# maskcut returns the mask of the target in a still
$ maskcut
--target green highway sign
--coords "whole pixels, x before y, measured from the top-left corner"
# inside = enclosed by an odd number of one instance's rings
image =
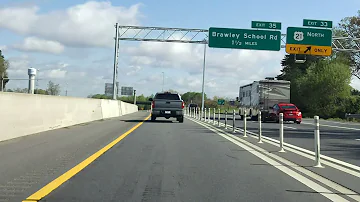
[[[208,47],[219,48],[243,49],[260,50],[279,51],[281,43],[281,31],[260,30],[244,29],[220,28],[210,27],[209,32]]]
[[[251,28],[264,29],[270,29],[281,30],[281,23],[279,22],[272,22],[256,21],[252,21]]]
[[[312,27],[330,28],[332,28],[333,21],[332,23],[332,21],[316,20],[307,19],[303,19],[303,26]]]
[[[218,99],[217,103],[218,101],[218,105],[225,105],[225,100],[221,99]]]
[[[332,31],[329,29],[317,29],[313,28],[293,27],[288,27],[287,30],[286,44],[301,44],[305,45],[324,46],[330,46],[331,48],[332,42]]]

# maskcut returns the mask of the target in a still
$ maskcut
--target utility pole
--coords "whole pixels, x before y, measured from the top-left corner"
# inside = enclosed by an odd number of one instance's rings
[[[136,90],[134,90],[134,105],[136,105]]]

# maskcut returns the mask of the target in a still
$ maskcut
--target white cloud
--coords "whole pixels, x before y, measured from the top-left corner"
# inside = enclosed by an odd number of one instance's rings
[[[54,69],[56,70],[52,70],[48,71],[46,76],[50,78],[65,78],[67,71],[66,71],[59,69]]]
[[[52,53],[55,54],[59,54],[63,52],[64,50],[64,46],[60,43],[56,41],[47,40],[41,39],[37,37],[28,37],[26,38],[25,38],[22,44],[17,44],[13,46],[16,49],[24,51],[44,52]]]
[[[4,52],[5,51],[9,48],[5,45],[0,45],[0,50]]]
[[[113,56],[112,49],[94,49],[86,48],[84,53],[80,47],[88,46],[99,47],[113,47],[114,23],[118,22],[123,25],[138,25],[141,15],[139,11],[140,3],[127,8],[112,5],[108,2],[91,2],[72,6],[67,9],[40,13],[39,7],[13,7],[0,9],[0,28],[4,28],[23,35],[27,37],[22,46],[18,47],[26,50],[59,53],[59,59],[55,62],[45,62],[37,57],[36,59],[25,57],[11,60],[10,75],[18,75],[27,78],[27,68],[32,66],[40,69],[38,78],[45,79],[40,81],[40,87],[45,87],[48,79],[63,85],[68,82],[69,95],[78,96],[86,96],[90,94],[103,93],[105,82],[112,82],[112,64]],[[119,65],[119,81],[121,86],[132,86],[140,93],[149,95],[162,89],[162,70],[166,73],[164,89],[173,89],[180,92],[193,91],[201,91],[204,45],[194,44],[172,43],[141,42],[129,47],[126,43],[121,43]],[[274,76],[280,73],[280,62],[283,57],[283,52],[214,49],[207,47],[206,62],[205,89],[206,94],[211,97],[215,95],[231,97],[237,96],[239,86],[269,76]],[[81,63],[61,56],[74,56],[82,55]],[[9,86],[13,85],[14,81],[10,81]]]
[[[213,76],[226,77],[235,77],[240,80],[249,78],[258,79],[268,76],[276,76],[273,74],[279,74],[280,66],[280,62],[284,55],[280,52],[261,51],[241,50],[236,50],[220,51],[213,49],[207,50],[206,61],[206,73]],[[186,44],[172,43],[160,43],[142,42],[139,47],[132,47],[127,49],[125,53],[132,56],[129,61],[129,65],[136,65],[149,67],[174,68],[181,69],[196,74],[202,73],[203,59],[203,46]]]
[[[143,67],[137,66],[130,66],[130,67],[125,69],[126,74],[125,72],[125,74],[128,76],[136,75],[142,68]]]
[[[28,55],[22,55],[18,57],[12,57],[8,58],[9,62],[9,69],[7,70],[10,78],[15,77],[19,77],[26,78],[28,74],[27,73],[28,68],[30,67],[31,61],[31,60]]]
[[[48,12],[40,12],[40,8],[36,6],[26,7],[10,7],[0,9],[0,28],[4,28],[23,35],[33,35],[48,40],[55,41],[68,46],[93,46],[112,47],[113,43],[114,30],[114,25],[117,21],[121,25],[139,25],[138,19],[141,17],[139,10],[140,4],[136,4],[127,8],[126,7],[114,6],[108,1],[100,2],[90,1],[83,4],[75,5],[65,10],[59,10]]]

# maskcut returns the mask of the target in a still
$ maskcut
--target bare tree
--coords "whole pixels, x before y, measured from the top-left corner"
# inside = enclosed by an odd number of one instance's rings
[[[60,85],[58,84],[56,84],[51,81],[49,81],[47,90],[46,90],[48,95],[60,95],[61,89],[60,90]]]

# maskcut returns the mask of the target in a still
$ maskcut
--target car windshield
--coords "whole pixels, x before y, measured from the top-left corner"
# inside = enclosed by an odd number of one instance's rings
[[[285,105],[280,107],[283,109],[296,109],[296,106],[292,105]]]
[[[155,97],[155,99],[159,99],[174,100],[180,100],[180,97],[176,94],[157,94]]]

